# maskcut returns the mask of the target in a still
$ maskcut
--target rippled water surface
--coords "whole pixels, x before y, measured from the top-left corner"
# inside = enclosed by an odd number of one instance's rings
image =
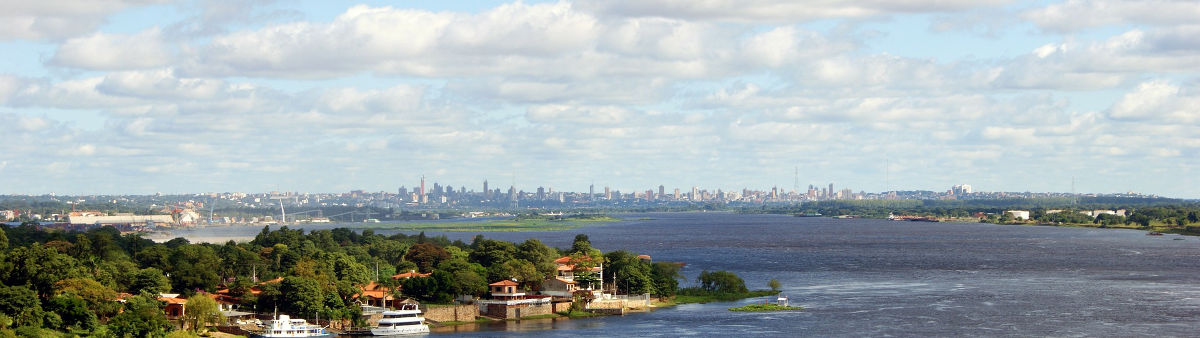
[[[950,223],[894,222],[884,220],[808,218],[774,215],[745,215],[725,213],[656,213],[626,215],[626,221],[559,232],[485,233],[485,237],[519,242],[534,236],[551,246],[568,247],[576,233],[587,233],[594,246],[605,251],[622,249],[652,256],[654,260],[687,262],[683,272],[692,279],[702,270],[727,270],[742,276],[750,288],[765,288],[769,278],[778,279],[792,302],[808,308],[802,312],[736,313],[725,309],[749,302],[693,304],[619,317],[566,320],[527,320],[522,322],[435,329],[434,335],[645,336],[717,335],[822,336],[1200,336],[1200,238],[1170,235],[1149,237],[1140,231],[1127,230]],[[448,233],[449,238],[469,241],[476,233]],[[204,230],[186,235],[204,238]],[[261,229],[255,228],[243,236],[252,236]],[[241,236],[226,229],[222,234]]]

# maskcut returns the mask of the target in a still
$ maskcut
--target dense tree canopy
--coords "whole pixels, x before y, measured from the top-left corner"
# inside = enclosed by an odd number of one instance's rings
[[[488,283],[503,280],[517,280],[523,289],[535,291],[544,279],[556,276],[556,259],[570,254],[578,282],[602,285],[591,269],[611,260],[610,268],[617,292],[673,294],[678,284],[678,266],[654,264],[638,259],[634,253],[619,250],[606,256],[592,246],[586,235],[579,235],[569,249],[554,249],[535,239],[514,243],[477,237],[470,245],[441,236],[380,235],[368,230],[358,233],[344,228],[310,232],[282,227],[276,231],[266,227],[251,241],[242,243],[231,241],[221,244],[195,243],[181,238],[158,244],[135,235],[124,235],[110,226],[82,232],[49,232],[29,226],[0,228],[0,322],[34,336],[43,329],[97,331],[96,335],[164,336],[171,325],[163,315],[159,293],[178,293],[190,296],[184,320],[191,329],[215,321],[215,305],[207,294],[226,288],[249,309],[325,319],[359,319],[361,287],[374,281],[386,286],[389,292],[426,301],[447,303],[461,295],[485,296]],[[431,275],[393,281],[391,275],[414,270]],[[119,293],[133,294],[118,303]]]

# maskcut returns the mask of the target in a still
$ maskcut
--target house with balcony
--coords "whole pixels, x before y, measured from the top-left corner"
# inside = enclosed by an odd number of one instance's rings
[[[481,315],[498,319],[512,319],[554,313],[550,295],[528,295],[519,287],[519,283],[509,280],[503,280],[488,285],[490,293],[490,298],[477,301]]]

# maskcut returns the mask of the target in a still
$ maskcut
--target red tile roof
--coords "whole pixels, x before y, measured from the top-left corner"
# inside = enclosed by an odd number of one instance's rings
[[[487,285],[492,286],[518,286],[519,284],[513,281],[509,280],[503,280],[501,281],[489,284]]]
[[[411,272],[407,272],[398,274],[392,276],[393,279],[398,279],[405,278],[403,279],[418,277],[428,277],[432,274],[430,273],[423,273],[425,274],[414,272],[416,271],[409,271]]]

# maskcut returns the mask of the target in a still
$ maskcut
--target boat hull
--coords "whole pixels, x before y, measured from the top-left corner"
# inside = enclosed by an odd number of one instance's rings
[[[379,336],[413,335],[416,334],[426,334],[430,332],[428,326],[424,325],[412,325],[414,326],[399,328],[374,328],[369,331],[374,335]]]
[[[294,334],[296,335],[268,335],[253,333],[248,336],[254,338],[291,338],[295,337],[314,338],[330,338],[338,336],[332,333],[328,333],[316,335]]]

